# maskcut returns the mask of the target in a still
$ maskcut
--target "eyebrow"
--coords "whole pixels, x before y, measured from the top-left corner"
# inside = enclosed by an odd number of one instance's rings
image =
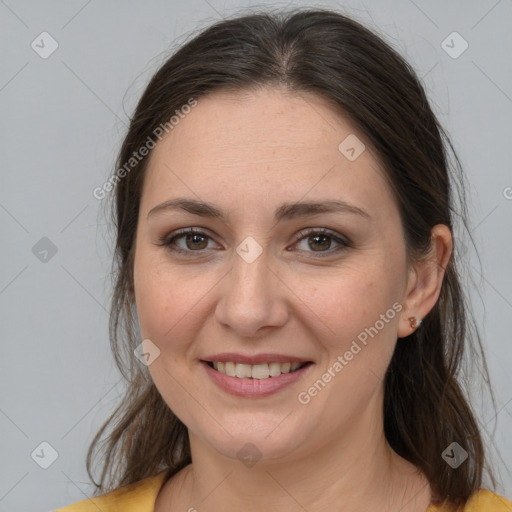
[[[346,213],[359,216],[364,218],[370,220],[371,216],[365,210],[341,200],[328,200],[320,202],[306,202],[284,203],[276,209],[274,216],[274,221],[278,222],[284,219],[290,219],[303,217],[326,213]],[[216,218],[228,224],[227,216],[214,204],[187,198],[175,198],[164,202],[156,206],[149,211],[147,218],[160,212],[167,211],[182,210],[195,215],[210,218]]]

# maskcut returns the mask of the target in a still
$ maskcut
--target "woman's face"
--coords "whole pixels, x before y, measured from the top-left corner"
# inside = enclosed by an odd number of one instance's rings
[[[137,230],[134,275],[136,303],[142,338],[151,340],[149,372],[164,400],[199,442],[229,457],[260,457],[287,460],[314,453],[324,447],[381,432],[383,380],[398,336],[409,335],[406,306],[409,284],[404,237],[398,210],[378,160],[373,156],[364,136],[317,95],[286,93],[274,88],[251,93],[216,93],[198,99],[198,103],[152,151],[144,185]],[[201,233],[171,239],[180,230],[190,228]],[[180,199],[188,202],[174,207],[160,205]],[[294,373],[289,363],[307,363]]]

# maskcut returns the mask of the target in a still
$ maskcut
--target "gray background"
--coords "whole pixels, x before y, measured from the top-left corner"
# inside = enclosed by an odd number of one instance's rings
[[[46,511],[84,498],[92,493],[85,469],[86,449],[97,429],[117,403],[123,387],[109,350],[107,331],[111,234],[104,215],[105,202],[93,198],[92,191],[110,175],[128,118],[148,79],[171,50],[194,31],[252,4],[242,1],[190,0],[186,2],[86,1],[48,2],[0,0],[2,63],[0,81],[2,184],[0,195],[1,240],[0,297],[2,334],[0,426],[1,435],[0,511]],[[471,221],[481,260],[470,250],[466,269],[476,282],[471,289],[477,322],[482,332],[497,398],[498,416],[486,406],[476,405],[480,420],[495,442],[492,451],[501,485],[498,491],[512,498],[512,389],[510,376],[512,365],[512,272],[510,266],[512,247],[512,146],[510,138],[512,114],[512,4],[510,0],[454,1],[385,0],[381,1],[323,2],[309,5],[333,7],[350,14],[382,34],[410,61],[423,79],[437,115],[452,136],[471,185],[470,204]],[[455,30],[470,44],[465,52],[453,59],[440,44]],[[43,30],[59,43],[56,52],[43,59],[30,45],[40,42]],[[38,465],[51,462],[51,449],[39,443],[48,442],[59,455],[46,470]],[[453,55],[463,48],[461,39],[447,40]],[[58,251],[43,253],[49,243],[46,236]],[[45,38],[44,51],[51,49],[50,40]]]

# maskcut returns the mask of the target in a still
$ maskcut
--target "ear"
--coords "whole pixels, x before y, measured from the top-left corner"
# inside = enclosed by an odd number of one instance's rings
[[[453,249],[453,241],[450,228],[442,223],[432,227],[431,245],[428,255],[413,264],[409,272],[406,295],[403,305],[398,332],[398,338],[410,336],[418,327],[411,327],[409,317],[415,317],[417,321],[422,320],[436,304],[440,293],[446,267],[451,257]]]

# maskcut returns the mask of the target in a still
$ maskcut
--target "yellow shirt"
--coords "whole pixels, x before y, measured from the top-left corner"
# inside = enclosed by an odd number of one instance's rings
[[[56,510],[52,512],[153,512],[157,495],[165,480],[166,470],[156,475],[100,496],[83,500],[63,508]],[[490,491],[482,489],[472,496],[465,507],[463,512],[512,512],[512,502]],[[431,504],[425,512],[443,512],[443,508]]]

